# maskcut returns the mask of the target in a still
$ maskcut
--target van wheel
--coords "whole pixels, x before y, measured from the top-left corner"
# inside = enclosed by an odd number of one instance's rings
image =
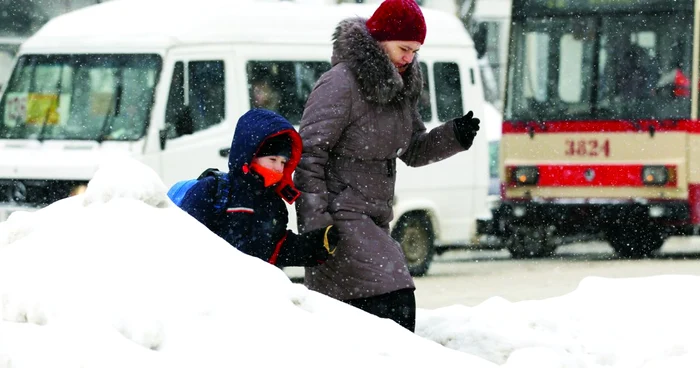
[[[417,277],[424,276],[427,272],[432,261],[435,252],[434,243],[434,235],[432,225],[426,215],[419,213],[404,215],[394,230],[392,235],[400,244],[407,261],[410,274]]]

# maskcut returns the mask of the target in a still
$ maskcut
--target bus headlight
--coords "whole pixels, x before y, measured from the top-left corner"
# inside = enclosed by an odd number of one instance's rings
[[[664,166],[644,166],[642,172],[642,182],[646,185],[653,186],[664,185],[669,182],[669,170]]]
[[[511,184],[520,185],[533,185],[537,184],[539,177],[539,169],[535,166],[518,166],[514,167],[510,167],[509,170],[510,176],[510,180]]]

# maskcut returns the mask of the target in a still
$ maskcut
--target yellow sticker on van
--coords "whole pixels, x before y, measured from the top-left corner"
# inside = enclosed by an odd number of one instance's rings
[[[58,124],[60,120],[58,110],[58,94],[45,94],[31,93],[27,95],[26,106],[26,124],[44,124],[53,125]]]

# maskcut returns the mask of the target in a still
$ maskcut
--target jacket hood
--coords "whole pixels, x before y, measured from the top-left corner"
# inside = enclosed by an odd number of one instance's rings
[[[370,34],[364,18],[352,18],[341,21],[338,25],[333,35],[333,48],[332,65],[342,62],[346,63],[355,76],[360,88],[360,92],[366,100],[382,104],[390,103],[396,99],[409,98],[414,99],[419,97],[422,90],[423,79],[417,58],[414,58],[411,64],[404,73],[400,74],[378,42]]]
[[[229,155],[229,173],[234,176],[247,175],[251,172],[249,166],[256,153],[267,139],[281,135],[288,135],[292,143],[291,157],[285,166],[282,179],[275,186],[275,191],[286,201],[291,204],[298,197],[299,193],[293,185],[292,174],[299,162],[302,150],[302,142],[300,136],[289,121],[280,115],[272,111],[263,109],[251,109],[239,118],[233,138]]]

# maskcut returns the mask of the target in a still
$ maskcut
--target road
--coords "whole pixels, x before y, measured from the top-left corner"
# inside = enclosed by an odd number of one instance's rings
[[[574,290],[582,279],[588,276],[595,276],[616,278],[629,277],[640,277],[667,274],[679,274],[700,275],[700,238],[672,238],[665,243],[659,254],[651,259],[633,260],[625,260],[615,257],[610,247],[604,242],[576,244],[558,248],[555,258],[532,260],[513,260],[507,251],[486,252],[466,251],[448,252],[435,258],[427,276],[415,279],[417,288],[416,295],[418,308],[432,309],[457,304],[474,306],[493,296],[499,296],[513,302],[524,300],[541,299],[563,295]]]
[[[588,276],[595,276],[616,278],[627,277],[640,277],[667,274],[679,274],[700,275],[700,237],[695,238],[673,238],[668,240],[657,256],[650,259],[634,260],[625,260],[615,257],[610,247],[602,242],[576,244],[559,248],[553,258],[534,260],[513,260],[507,251],[451,251],[436,257],[427,276],[415,278],[417,288],[416,295],[418,308],[431,309],[458,304],[474,306],[494,296],[499,296],[513,302],[524,300],[541,299],[563,295],[574,290],[582,279]],[[286,273],[292,277],[304,276],[301,269],[287,269]]]

